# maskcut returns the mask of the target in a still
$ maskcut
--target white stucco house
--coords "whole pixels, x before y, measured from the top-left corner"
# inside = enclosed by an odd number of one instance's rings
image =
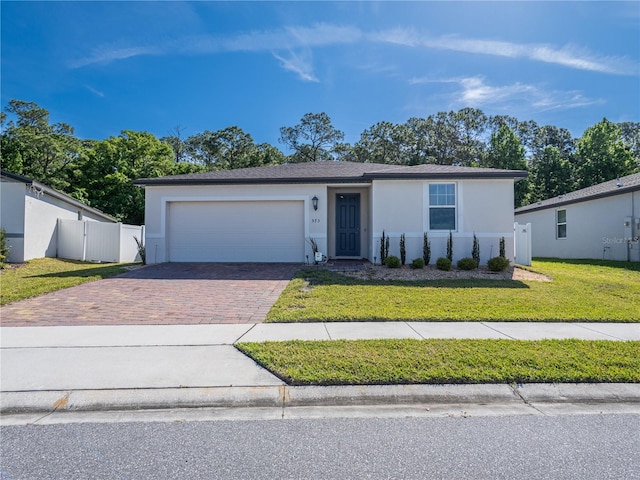
[[[59,235],[61,222],[72,222],[69,227],[74,227],[73,223],[81,224],[77,235],[72,234],[65,236],[69,241],[64,242],[67,251],[74,250],[73,242],[76,238],[81,255],[86,252],[86,242],[83,250],[83,238],[87,235],[82,224],[88,221],[117,226],[117,220],[110,216],[54,189],[28,178],[1,170],[0,181],[0,227],[5,229],[7,244],[10,248],[8,258],[9,262],[23,262],[31,259],[47,257],[82,258],[60,254],[63,246]],[[98,248],[103,252],[109,249],[112,251],[117,249],[117,254],[110,253],[107,259],[87,257],[88,260],[125,261],[120,258],[122,250],[119,243],[115,248],[102,248]],[[133,237],[127,244],[131,255],[135,258],[137,254]],[[101,240],[108,238],[101,231],[98,235]],[[132,248],[128,243],[134,243]],[[138,230],[138,236],[142,231]]]
[[[508,253],[513,252],[513,222],[514,181],[525,177],[527,172],[436,165],[400,166],[343,162],[317,162],[211,172],[135,180],[135,184],[146,189],[145,232],[148,263],[175,262],[314,262],[309,239],[316,240],[320,251],[332,259],[366,259],[379,262],[380,240],[383,230],[390,238],[390,254],[399,256],[399,238],[404,232],[406,239],[407,262],[422,256],[423,234],[427,232],[431,241],[432,261],[446,253],[446,241],[451,230],[454,240],[454,259],[471,256],[473,233],[480,239],[481,263],[498,254],[500,237],[505,237]]]
[[[522,207],[515,210],[516,221],[520,224],[531,223],[531,246],[533,256],[575,259],[598,259],[628,261],[640,261],[640,173],[637,173]]]

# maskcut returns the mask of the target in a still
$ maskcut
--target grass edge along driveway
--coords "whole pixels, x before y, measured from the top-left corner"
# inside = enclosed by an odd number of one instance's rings
[[[478,383],[599,383],[607,382],[622,383],[640,383],[640,341],[539,340],[535,341],[511,340],[396,339],[385,340],[290,341],[235,344],[238,349],[290,385],[336,385]]]
[[[125,272],[134,263],[98,263],[52,258],[41,258],[28,261],[24,265],[7,268],[0,271],[0,305],[1,305],[67,288],[91,281],[118,275]]]
[[[362,280],[321,269],[303,269],[291,281],[267,316],[266,322],[379,321],[547,321],[640,322],[640,308],[637,300],[640,296],[640,262],[627,262],[584,260],[535,259],[530,269],[553,278],[551,282],[475,279],[459,280],[434,280],[417,282],[397,281],[391,282]]]

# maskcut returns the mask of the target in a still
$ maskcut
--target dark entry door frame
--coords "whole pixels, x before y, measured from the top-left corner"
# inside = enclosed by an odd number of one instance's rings
[[[336,257],[361,257],[360,219],[360,193],[336,193]]]

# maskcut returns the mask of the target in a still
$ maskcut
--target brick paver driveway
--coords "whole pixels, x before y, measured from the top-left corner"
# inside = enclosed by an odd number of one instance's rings
[[[263,321],[268,311],[300,266],[293,264],[232,264],[168,263],[148,266],[114,277],[92,282],[6,305],[0,308],[1,326],[76,325],[177,324],[254,323]]]

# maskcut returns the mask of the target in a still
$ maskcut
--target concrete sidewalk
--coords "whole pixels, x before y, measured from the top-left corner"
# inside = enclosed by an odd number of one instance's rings
[[[234,325],[89,326],[67,327],[0,327],[0,408],[3,413],[46,412],[65,410],[114,410],[189,407],[244,406],[286,406],[390,404],[445,401],[458,403],[503,401],[528,402],[527,397],[552,401],[629,402],[640,404],[640,385],[533,385],[516,387],[505,385],[436,385],[349,387],[290,387],[235,349],[232,344],[241,341],[406,338],[498,338],[511,339],[576,338],[594,340],[640,340],[640,324],[587,323],[411,322],[387,322],[381,323],[238,324]]]

